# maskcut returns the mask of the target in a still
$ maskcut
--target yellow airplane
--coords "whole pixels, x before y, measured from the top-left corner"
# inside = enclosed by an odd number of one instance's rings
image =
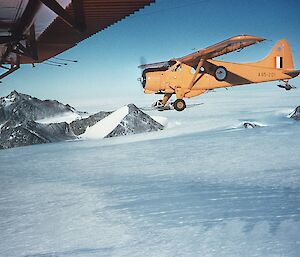
[[[182,111],[187,107],[183,98],[190,98],[200,95],[209,90],[234,86],[279,80],[285,83],[277,86],[290,90],[294,87],[289,84],[289,80],[299,75],[300,70],[294,70],[294,65],[291,51],[287,40],[283,39],[277,42],[268,56],[260,61],[243,64],[213,60],[214,58],[230,52],[236,51],[265,40],[264,38],[248,35],[235,36],[216,44],[183,57],[169,60],[169,61],[143,65],[139,66],[143,71],[140,80],[146,94],[152,93],[164,95],[162,100],[158,100],[153,106],[159,110],[164,110],[171,96],[175,94],[177,99],[172,104],[175,110]]]

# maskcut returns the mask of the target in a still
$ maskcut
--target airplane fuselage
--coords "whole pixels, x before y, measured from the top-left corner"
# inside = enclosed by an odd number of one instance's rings
[[[175,94],[178,90],[185,91],[183,97],[188,98],[199,95],[204,92],[211,89],[228,87],[249,84],[280,80],[287,80],[292,78],[292,76],[285,73],[288,70],[257,66],[253,63],[240,64],[236,63],[213,60],[209,60],[205,62],[200,71],[196,76],[195,82],[190,91],[189,88],[189,81],[193,78],[195,70],[194,68],[182,63],[177,63],[165,71],[154,71],[146,72],[145,77],[146,82],[144,89],[145,93],[156,93],[161,92]],[[226,69],[226,77],[218,79],[216,76],[216,70],[221,67]]]

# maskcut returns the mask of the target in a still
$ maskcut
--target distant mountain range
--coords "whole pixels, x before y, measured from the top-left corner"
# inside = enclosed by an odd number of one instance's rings
[[[129,104],[120,111],[110,112],[99,112],[90,116],[85,112],[80,112],[68,104],[65,105],[55,100],[43,100],[24,94],[13,91],[8,96],[0,98],[0,149],[37,144],[73,140],[81,137],[88,138],[103,138],[123,136],[133,134],[162,130],[165,127],[143,112],[133,104]],[[41,120],[59,116],[74,115],[78,118],[70,123],[64,122],[50,123],[38,122]],[[121,117],[118,112],[122,114]],[[89,116],[85,118],[81,117]]]

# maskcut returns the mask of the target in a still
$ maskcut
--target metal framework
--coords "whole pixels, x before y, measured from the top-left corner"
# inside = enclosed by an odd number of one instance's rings
[[[7,70],[0,75],[0,80],[9,75],[20,68],[20,64],[19,57],[15,64],[10,64],[10,68],[4,65],[6,59],[10,52],[15,53],[15,54],[32,58],[34,60],[38,60],[38,54],[37,45],[33,20],[41,4],[43,4],[55,13],[67,24],[74,29],[80,33],[84,32],[86,28],[84,17],[83,9],[82,0],[72,0],[72,4],[74,11],[74,18],[55,0],[29,0],[27,5],[21,17],[17,23],[13,25],[8,23],[1,22],[0,27],[3,28],[11,29],[11,35],[7,36],[0,36],[0,44],[7,44],[7,49],[5,53],[0,60],[0,68]],[[30,25],[28,36],[23,33],[27,30]]]
[[[0,19],[0,28],[6,32],[0,36],[0,45],[3,45],[4,52],[0,57],[0,70],[5,69],[4,73],[0,74],[0,80],[17,70],[21,64],[29,64],[40,63],[53,57],[76,45],[79,42],[119,21],[156,0],[71,0],[69,5],[64,9],[57,0],[28,0],[27,4],[16,23]],[[42,6],[46,7],[57,15],[57,16],[47,28],[37,38],[35,34],[35,26],[38,27],[35,19]]]

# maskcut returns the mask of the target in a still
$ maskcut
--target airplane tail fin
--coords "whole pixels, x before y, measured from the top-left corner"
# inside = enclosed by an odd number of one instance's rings
[[[265,67],[281,69],[288,69],[293,70],[294,68],[294,64],[291,50],[288,42],[286,39],[282,39],[276,43],[269,55],[260,61],[256,62],[255,65]]]

